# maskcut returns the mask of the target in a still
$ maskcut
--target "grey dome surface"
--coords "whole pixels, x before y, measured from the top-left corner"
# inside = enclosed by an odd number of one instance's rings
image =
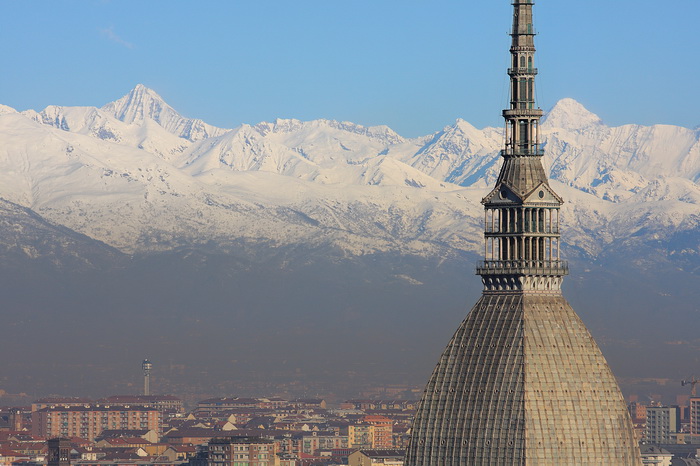
[[[517,465],[641,465],[628,412],[614,377],[597,345],[580,319],[561,295],[534,295],[510,293],[485,293],[462,323],[443,353],[428,383],[413,424],[411,443],[407,453],[407,464],[416,466]]]

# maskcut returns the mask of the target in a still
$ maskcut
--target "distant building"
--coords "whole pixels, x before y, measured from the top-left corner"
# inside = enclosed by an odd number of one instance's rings
[[[353,399],[351,400],[347,400],[340,404],[341,409],[373,410],[381,409],[402,410],[415,410],[418,400],[380,400],[358,399]]]
[[[647,407],[647,417],[645,435],[645,442],[655,445],[675,443],[677,435],[680,429],[680,411],[678,406],[672,407],[663,406],[661,407]]]
[[[392,420],[384,416],[368,415],[363,418],[362,421],[372,426],[371,432],[372,446],[373,449],[393,449],[393,424]]]
[[[48,397],[46,398],[42,398],[32,403],[32,412],[34,412],[45,408],[61,406],[61,407],[82,406],[94,404],[94,400],[86,398],[74,397]]]
[[[356,449],[372,449],[372,425],[361,423],[348,426],[348,447]]]
[[[369,415],[362,418],[360,422],[356,424],[348,426],[348,446],[352,448],[365,449],[393,449],[393,421],[385,416]]]
[[[25,464],[31,459],[27,456],[15,451],[3,448],[0,448],[0,465],[5,466],[9,466],[20,462]]]
[[[640,445],[642,460],[643,465],[663,466],[670,466],[674,455],[667,450],[657,446],[647,445]]]
[[[700,460],[695,458],[674,458],[671,462],[671,466],[700,466]]]
[[[633,422],[646,421],[646,414],[647,406],[636,402],[632,402],[628,404],[628,410]]]
[[[72,406],[44,408],[32,413],[32,434],[43,438],[64,437],[78,437],[90,440],[94,440],[103,430],[112,429],[139,429],[154,430],[159,433],[162,415],[157,409],[137,406],[88,406]]]
[[[311,432],[302,434],[300,443],[301,451],[296,452],[300,454],[316,455],[319,450],[326,450],[343,449],[348,447],[348,437],[339,435],[333,432]]]
[[[327,405],[325,400],[321,399],[296,399],[292,401],[291,400],[290,404],[295,407],[309,409],[326,409]]]
[[[690,397],[690,412],[689,416],[690,426],[690,433],[693,435],[700,435],[700,397]]]
[[[273,466],[276,462],[276,453],[273,441],[256,437],[224,437],[211,439],[208,446],[208,466]]]
[[[120,405],[131,406],[142,406],[155,408],[164,413],[184,413],[183,401],[178,397],[170,395],[116,395],[104,399],[98,400],[100,404]]]
[[[215,416],[225,412],[241,408],[259,408],[263,402],[257,398],[219,397],[200,401],[195,412],[209,416]]]
[[[71,462],[71,456],[70,451],[71,449],[70,440],[66,438],[53,438],[48,441],[48,445],[47,466],[70,466]]]
[[[192,458],[196,457],[198,452],[196,446],[186,445],[172,445],[166,448],[162,454],[162,456],[166,457],[170,461],[186,461]]]
[[[107,429],[102,431],[96,439],[123,438],[139,437],[152,443],[158,442],[159,438],[159,434],[156,430],[140,429],[131,430],[125,429]]]
[[[7,431],[21,431],[23,428],[23,410],[20,408],[0,408],[0,431],[4,430]]]
[[[190,427],[188,428],[174,428],[167,432],[163,437],[164,442],[171,445],[200,445],[206,443],[214,437],[222,433],[211,428],[195,427]]]
[[[404,465],[404,460],[405,450],[359,450],[349,455],[348,462],[348,466],[362,466],[385,465],[401,466]]]

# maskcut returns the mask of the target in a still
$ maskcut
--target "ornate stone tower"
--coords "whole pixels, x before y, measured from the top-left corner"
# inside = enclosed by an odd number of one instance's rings
[[[70,450],[71,450],[70,440],[65,438],[52,438],[47,441],[48,445],[47,460],[47,466],[70,466],[71,462]]]
[[[543,113],[535,104],[534,33],[531,0],[513,0],[514,10],[510,69],[511,91],[510,108],[502,112],[506,122],[506,145],[501,154],[504,160],[496,186],[482,201],[485,208],[485,260],[477,265],[484,287],[482,296],[458,329],[442,355],[427,385],[415,418],[406,461],[407,466],[580,465],[642,465],[628,412],[615,378],[591,335],[561,293],[562,278],[568,273],[568,264],[560,259],[559,209],[563,201],[550,187],[542,163],[543,152],[539,143],[539,122]]]

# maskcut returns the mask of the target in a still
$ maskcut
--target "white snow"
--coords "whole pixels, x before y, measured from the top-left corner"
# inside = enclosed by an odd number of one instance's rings
[[[49,106],[42,111],[18,112],[0,105],[0,196],[32,209],[51,220],[128,252],[167,249],[183,244],[213,242],[226,244],[238,239],[265,240],[273,244],[331,244],[353,255],[394,249],[413,254],[444,253],[445,248],[482,251],[482,209],[479,203],[499,173],[503,131],[490,127],[480,130],[462,119],[432,135],[407,140],[385,126],[365,127],[348,122],[279,120],[225,130],[180,115],[152,90],[140,85],[123,98],[99,108]],[[598,117],[570,98],[555,105],[542,125],[546,153],[545,166],[551,173],[553,187],[567,200],[563,210],[567,240],[593,256],[611,242],[637,234],[664,239],[675,231],[697,231],[700,220],[700,132],[674,126],[605,126]]]

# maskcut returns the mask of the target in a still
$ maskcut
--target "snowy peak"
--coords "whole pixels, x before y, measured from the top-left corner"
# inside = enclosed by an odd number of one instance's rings
[[[104,106],[102,110],[112,115],[118,119],[128,124],[141,124],[147,119],[151,119],[164,126],[165,126],[173,120],[183,118],[154,91],[139,83],[135,88],[131,90],[128,94],[121,98]]]
[[[339,122],[331,120],[321,120],[332,128],[363,136],[388,144],[398,144],[404,142],[404,139],[388,127],[384,125],[367,127],[349,122]]]
[[[276,119],[274,123],[264,122],[255,125],[255,129],[264,136],[271,134],[286,134],[298,132],[307,129],[316,130],[328,128],[369,138],[387,145],[394,144],[400,144],[406,140],[389,127],[384,125],[367,127],[350,122],[341,122],[333,120],[321,119],[305,122],[295,119]]]
[[[458,119],[454,124],[446,127],[440,132],[435,134],[432,139],[426,140],[424,145],[407,161],[413,167],[437,179],[464,186],[468,186],[484,178],[487,172],[497,159],[491,155],[497,152],[502,145],[502,134],[492,129],[479,130],[464,120]]]
[[[23,114],[36,121],[39,123],[57,128],[66,131],[70,131],[71,129],[63,114],[63,107],[50,105],[39,113],[32,110],[24,112]]]
[[[566,98],[559,101],[547,114],[542,124],[552,127],[574,129],[579,129],[602,124],[600,117],[586,109],[583,105],[571,98]]]
[[[152,120],[170,132],[178,136],[191,141],[195,141],[224,134],[227,130],[209,125],[198,119],[189,119],[182,116],[169,105],[153,90],[139,83],[135,88],[123,97],[102,107],[103,111],[128,124],[144,125],[147,120]]]
[[[0,104],[0,115],[10,113],[17,113],[17,110],[16,110],[11,107],[4,105]]]

